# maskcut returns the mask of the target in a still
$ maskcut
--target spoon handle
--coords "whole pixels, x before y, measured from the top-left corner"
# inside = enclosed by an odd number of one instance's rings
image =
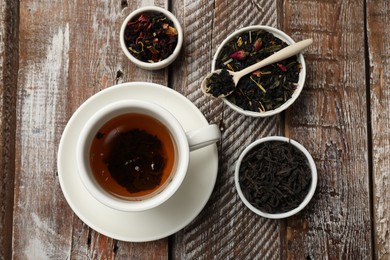
[[[290,45],[271,55],[263,60],[248,67],[236,73],[240,75],[240,77],[263,67],[279,61],[283,60],[299,53],[311,45],[313,41],[312,39],[307,39],[296,43],[294,43]]]

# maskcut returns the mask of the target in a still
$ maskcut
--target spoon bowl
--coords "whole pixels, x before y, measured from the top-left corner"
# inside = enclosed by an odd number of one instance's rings
[[[227,90],[223,93],[221,93],[216,96],[210,93],[211,89],[208,85],[208,81],[212,76],[217,77],[221,76],[222,69],[216,70],[208,74],[203,80],[201,84],[201,89],[203,93],[209,96],[217,98],[221,98],[225,97],[229,95],[233,92],[239,81],[242,77],[248,74],[261,68],[282,60],[286,59],[297,54],[301,52],[311,45],[313,41],[312,39],[307,39],[290,45],[271,55],[263,60],[256,63],[240,71],[235,72],[233,71],[227,70],[231,77],[231,80],[227,79],[223,82],[228,86],[224,86]]]

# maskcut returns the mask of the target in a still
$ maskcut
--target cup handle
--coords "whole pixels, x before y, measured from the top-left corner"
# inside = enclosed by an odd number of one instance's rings
[[[186,135],[188,140],[190,151],[193,151],[215,143],[220,140],[221,136],[221,133],[218,126],[215,124],[211,124],[206,126],[186,132]]]

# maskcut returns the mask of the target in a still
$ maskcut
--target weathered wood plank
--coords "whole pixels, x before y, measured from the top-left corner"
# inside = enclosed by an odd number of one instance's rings
[[[91,26],[100,16],[100,21],[89,29],[77,31],[74,43],[78,38],[85,37],[85,32],[87,32],[87,38],[91,41],[82,41],[74,45],[80,51],[75,53],[76,66],[72,69],[77,77],[72,79],[76,81],[69,85],[74,87],[69,93],[77,92],[78,86],[88,81],[91,71],[85,71],[82,69],[88,67],[95,72],[91,73],[98,75],[95,85],[85,89],[80,93],[84,100],[100,90],[111,86],[118,83],[132,81],[147,81],[167,85],[167,70],[153,71],[146,71],[138,68],[131,63],[122,52],[119,45],[119,29],[124,18],[132,11],[141,6],[153,4],[166,8],[167,4],[165,1],[121,1],[120,6],[117,1],[112,1],[108,3],[104,1],[95,5],[90,15],[84,18],[87,25],[89,19]],[[136,259],[140,258],[155,259],[163,259],[168,257],[168,239],[163,239],[155,242],[141,243],[128,243],[111,239],[103,236],[90,228],[86,228],[85,224],[78,220],[74,227],[74,234],[73,238],[72,255],[80,257],[84,256],[96,258],[112,259],[116,257],[120,258],[131,256]],[[79,1],[77,10],[82,10],[85,6],[82,1]],[[86,89],[92,90],[92,94],[84,93]],[[93,66],[97,61],[100,66],[97,68]],[[78,243],[82,236],[84,243]],[[85,54],[84,50],[88,50],[89,54]],[[121,76],[117,79],[118,71]],[[74,108],[79,107],[76,103]],[[108,8],[111,12],[106,12]],[[79,71],[83,71],[80,76]],[[80,58],[80,53],[83,53]]]
[[[319,259],[323,258],[336,259],[372,259],[370,204],[370,175],[369,170],[368,145],[364,39],[364,1],[283,1],[283,29],[295,38],[314,38],[314,44],[306,53],[308,72],[307,82],[303,94],[286,114],[286,133],[292,138],[300,142],[312,153],[317,165],[319,177],[318,188],[313,201],[303,213],[288,220],[286,249],[288,259]]]
[[[177,259],[244,258],[288,259],[322,258],[385,259],[390,257],[389,221],[390,217],[389,187],[390,157],[389,106],[390,92],[386,86],[388,79],[389,4],[385,1],[271,1],[267,0],[234,2],[220,1],[192,1],[136,0],[87,2],[78,0],[67,1],[29,0],[17,1],[5,0],[0,3],[0,178],[0,259],[58,259],[128,259],[168,259],[168,239],[145,243],[126,243],[103,236],[87,226],[73,213],[63,197],[56,174],[56,153],[61,134],[69,118],[82,102],[95,93],[114,84],[129,81],[149,81],[169,86],[184,94],[199,107],[209,121],[220,124],[223,129],[222,141],[219,145],[220,167],[216,186],[209,202],[199,216],[188,226],[172,237],[172,257]],[[280,116],[264,119],[246,118],[234,112],[219,101],[206,98],[199,89],[200,81],[210,70],[212,57],[219,43],[229,34],[240,27],[259,23],[277,26],[297,40],[312,37],[315,42],[305,55],[308,67],[307,83],[301,97],[285,114],[285,125]],[[285,221],[267,220],[256,216],[243,206],[235,191],[233,177],[235,160],[246,144],[260,137],[275,134],[290,136],[305,145],[316,160],[319,174],[319,185],[314,199],[302,213]],[[128,13],[137,7],[146,4],[154,4],[172,9],[184,26],[185,38],[184,47],[179,58],[168,70],[146,72],[132,65],[120,51],[118,35],[121,22]],[[373,185],[372,196],[373,206],[370,205],[370,184],[371,172]],[[365,46],[364,28],[367,28],[367,46]],[[370,219],[370,208],[374,218]]]
[[[173,252],[174,259],[225,259],[229,258],[242,259],[264,258],[269,259],[278,259],[281,255],[281,242],[279,238],[280,222],[264,219],[249,211],[239,199],[234,186],[234,171],[235,161],[246,144],[262,136],[279,133],[280,123],[280,117],[264,119],[247,118],[234,112],[219,101],[209,99],[202,94],[199,87],[202,79],[211,70],[211,61],[217,47],[227,35],[244,26],[261,23],[276,26],[276,6],[274,1],[244,1],[236,2],[216,1],[176,1],[173,9],[186,29],[185,34],[184,59],[174,66],[172,76],[172,87],[183,93],[200,108],[210,122],[220,123],[223,129],[222,141],[219,145],[220,165],[216,186],[209,202],[199,216],[187,227],[176,235]]]
[[[13,247],[13,257],[17,259],[36,258],[34,259],[65,258],[69,256],[72,236],[72,213],[62,196],[56,174],[56,152],[61,132],[65,122],[68,81],[69,48],[70,30],[67,16],[72,5],[58,4],[48,1],[25,1],[21,4],[20,37],[20,70],[18,80],[18,95],[16,145],[15,202],[14,214]]]
[[[18,80],[18,99],[16,143],[16,176],[13,243],[13,256],[17,259],[57,259],[76,258],[111,259],[117,256],[129,255],[160,259],[168,256],[168,239],[147,243],[124,243],[104,236],[86,226],[72,211],[63,197],[56,174],[56,159],[59,140],[68,119],[81,103],[100,90],[125,81],[151,81],[162,84],[167,84],[167,71],[146,72],[132,65],[122,53],[119,44],[119,31],[122,21],[129,12],[139,6],[145,4],[145,1],[97,1],[93,2],[77,1],[26,1],[21,2],[20,41],[20,72]],[[165,6],[166,2],[155,1],[158,5]]]
[[[373,192],[375,236],[375,255],[376,259],[390,259],[390,253],[390,179],[389,175],[390,171],[390,92],[388,85],[390,78],[390,66],[389,62],[390,58],[390,52],[388,46],[390,39],[390,27],[389,14],[390,6],[388,1],[367,1],[367,34],[368,46],[369,68],[370,100],[372,136],[372,157],[373,161],[372,165],[373,175]]]
[[[16,103],[17,77],[18,65],[18,29],[19,15],[18,11],[19,1],[1,1],[0,4],[0,184],[0,255],[0,259],[10,259],[12,254],[12,229],[13,205],[14,183],[14,174],[15,166],[14,162],[15,156],[14,149],[15,141],[16,115],[15,111]]]
[[[71,259],[146,259],[157,260],[168,259],[168,246],[167,239],[161,239],[157,241],[140,243],[132,243],[119,241],[111,239],[94,231],[81,221],[77,221],[74,225],[73,244],[72,248]]]

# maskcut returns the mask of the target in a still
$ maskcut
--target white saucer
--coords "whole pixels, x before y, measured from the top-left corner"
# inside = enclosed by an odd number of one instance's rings
[[[181,187],[169,200],[159,207],[147,211],[134,213],[118,211],[104,205],[93,198],[84,187],[77,173],[75,153],[77,139],[83,125],[97,109],[112,102],[133,98],[151,101],[163,106],[171,112],[179,121],[186,131],[209,124],[206,119],[193,103],[177,92],[167,87],[151,83],[141,82],[132,82],[114,86],[97,93],[80,106],[70,119],[64,130],[59,146],[58,157],[58,172],[61,188],[68,203],[79,218],[89,226],[100,233],[112,238],[124,241],[139,242],[151,241],[166,237],[175,233],[191,222],[200,212],[207,202],[215,185],[218,168],[218,159],[217,148],[215,144],[191,153],[189,171]]]

